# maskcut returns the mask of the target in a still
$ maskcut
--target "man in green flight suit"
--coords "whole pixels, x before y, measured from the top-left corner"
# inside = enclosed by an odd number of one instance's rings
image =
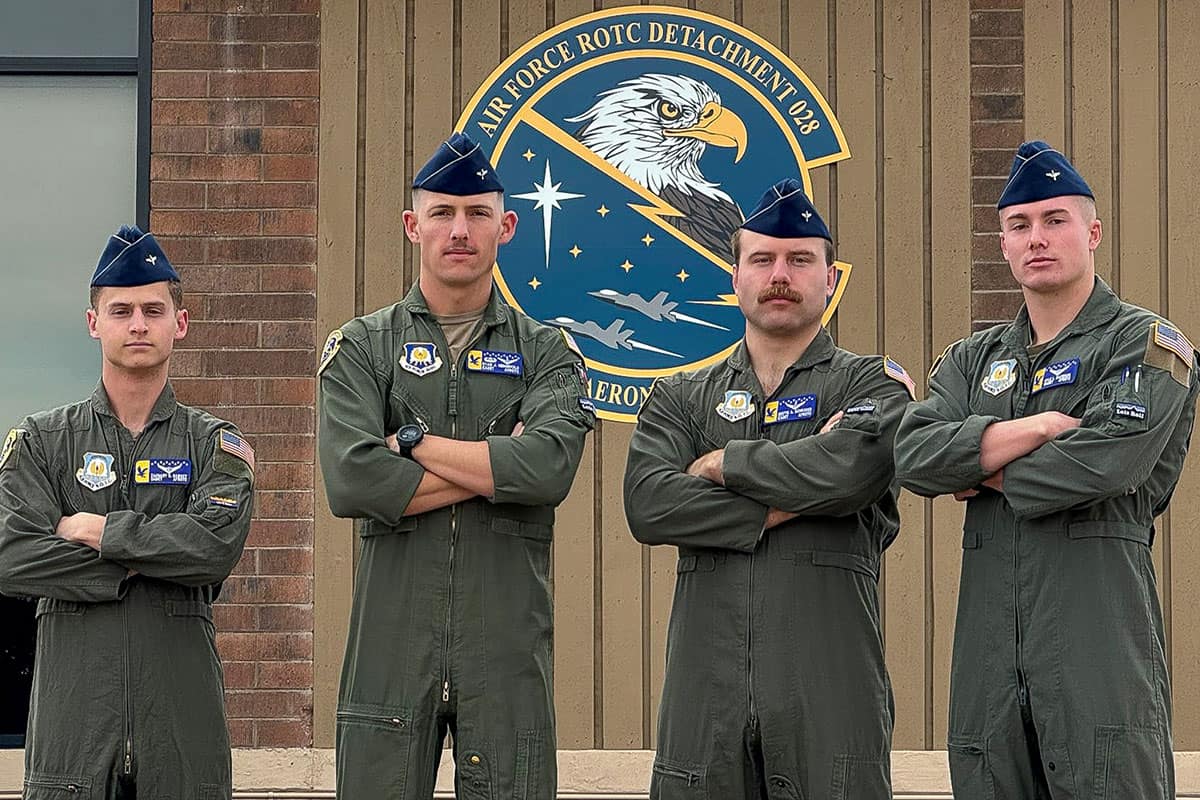
[[[556,793],[556,747],[552,685],[552,608],[547,571],[555,508],[570,489],[594,415],[581,355],[560,331],[534,322],[502,301],[490,277],[499,246],[512,238],[517,216],[503,207],[503,187],[476,143],[456,132],[413,179],[413,209],[403,213],[406,233],[420,248],[420,278],[403,301],[347,323],[330,335],[321,360],[319,454],[331,510],[338,516],[358,518],[362,547],[339,697],[337,731],[337,792],[350,800],[431,799],[441,747],[447,731],[453,736],[458,798],[550,800]]]
[[[38,599],[37,649],[25,758],[25,800],[171,798],[182,800],[228,800],[231,796],[230,750],[224,710],[222,673],[215,646],[211,604],[242,553],[252,511],[253,451],[231,424],[177,402],[167,379],[171,350],[189,329],[179,277],[152,235],[125,226],[109,239],[92,279],[88,326],[102,353],[101,381],[89,399],[30,416],[9,433],[0,458],[0,592]]]
[[[632,535],[645,544],[678,546],[677,582],[668,636],[666,673],[650,796],[659,800],[702,798],[881,800],[891,797],[889,769],[893,706],[882,647],[877,591],[881,554],[899,531],[892,454],[893,436],[913,385],[903,368],[887,357],[856,355],[837,347],[820,322],[835,285],[832,239],[797,179],[773,185],[733,237],[733,286],[746,321],[745,339],[727,359],[706,368],[659,379],[641,410],[629,453],[623,497]]]
[[[1014,322],[984,330],[950,346],[931,370],[929,399],[909,406],[896,440],[897,473],[903,485],[923,495],[952,494],[967,501],[960,592],[951,675],[949,758],[955,798],[1164,799],[1175,797],[1170,718],[1170,693],[1151,553],[1155,517],[1165,510],[1178,479],[1189,442],[1198,384],[1193,346],[1175,326],[1150,311],[1122,302],[1095,273],[1094,254],[1103,233],[1090,187],[1064,156],[1042,141],[1021,144],[999,203],[1001,248],[1026,301]]]

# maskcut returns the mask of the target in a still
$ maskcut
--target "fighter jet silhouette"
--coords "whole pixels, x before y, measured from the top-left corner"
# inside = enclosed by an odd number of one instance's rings
[[[616,319],[608,327],[604,328],[594,321],[579,322],[570,317],[560,316],[546,321],[549,323],[594,340],[611,349],[638,349],[683,359],[682,355],[658,348],[629,338],[636,332],[623,327],[626,322],[622,319]]]
[[[686,322],[725,331],[729,329],[710,322],[675,311],[679,303],[668,300],[668,292],[662,291],[649,300],[636,293],[623,294],[613,289],[601,289],[587,294],[603,301],[635,311],[655,321]]]

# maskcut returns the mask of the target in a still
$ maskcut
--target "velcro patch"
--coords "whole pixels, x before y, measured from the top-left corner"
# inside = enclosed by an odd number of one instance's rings
[[[329,336],[324,346],[316,373],[319,376],[329,365],[339,350],[342,341],[344,337],[340,329],[335,329]]]
[[[236,509],[240,507],[240,503],[237,499],[214,495],[208,498],[208,505],[214,507],[219,507],[232,509]]]
[[[867,414],[874,413],[877,409],[877,404],[872,401],[863,401],[847,408],[844,412],[846,414]]]
[[[0,469],[5,469],[16,466],[19,458],[18,447],[19,442],[27,433],[24,429],[14,428],[9,431],[6,437],[2,450],[0,450]]]
[[[942,352],[934,361],[929,372],[928,377],[931,380],[944,360],[955,345],[963,339],[953,342],[945,348]]]
[[[904,368],[897,362],[885,355],[883,358],[885,375],[903,384],[907,389],[911,399],[916,400],[915,384]]]
[[[1145,406],[1140,404],[1129,402],[1117,402],[1114,411],[1115,416],[1125,417],[1137,420],[1146,420],[1147,410]]]
[[[218,449],[232,455],[246,463],[252,472],[255,467],[255,456],[253,448],[242,437],[231,431],[227,429],[220,431],[218,435]]]
[[[1156,321],[1150,324],[1144,364],[1170,372],[1173,378],[1179,383],[1185,386],[1190,385],[1190,374],[1194,356],[1194,352],[1190,341],[1177,329],[1162,321]]]
[[[138,484],[163,485],[187,485],[191,483],[192,473],[192,464],[190,460],[182,459],[152,458],[136,461],[134,472],[134,481]]]
[[[590,398],[580,397],[578,401],[581,408],[593,414],[596,413],[594,402]]]
[[[465,366],[468,371],[519,377],[523,375],[523,356],[519,353],[479,349],[475,349],[468,352]]]

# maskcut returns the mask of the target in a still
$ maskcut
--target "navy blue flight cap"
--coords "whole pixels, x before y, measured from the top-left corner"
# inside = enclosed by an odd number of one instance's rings
[[[91,281],[91,287],[112,286],[139,286],[162,281],[180,281],[179,276],[152,235],[141,231],[137,226],[122,226],[109,240],[101,255]]]
[[[476,143],[465,134],[455,131],[447,141],[443,142],[433,156],[414,176],[412,188],[426,190],[456,196],[462,196],[505,191],[492,165]]]
[[[1023,143],[1018,149],[1011,168],[1009,179],[997,204],[997,209],[1062,196],[1084,196],[1094,199],[1093,192],[1083,178],[1064,155],[1045,142],[1036,140]]]
[[[741,228],[776,238],[800,238],[817,237],[832,241],[830,233],[825,223],[805,193],[803,185],[798,179],[790,178],[778,182],[765,193],[755,208],[742,224]]]

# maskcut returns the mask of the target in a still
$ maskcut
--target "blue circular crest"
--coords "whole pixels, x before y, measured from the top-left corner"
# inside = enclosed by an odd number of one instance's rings
[[[583,352],[590,372],[589,394],[602,418],[632,422],[656,377],[704,366],[727,356],[744,334],[744,321],[732,293],[730,236],[767,188],[784,177],[800,177],[811,197],[810,169],[850,157],[844,136],[826,101],[808,78],[784,53],[753,33],[719,17],[671,7],[637,6],[596,12],[559,25],[524,45],[491,74],[467,105],[456,126],[482,144],[507,190],[506,202],[522,219],[514,239],[500,250],[494,276],[505,300],[535,319],[570,332]],[[838,261],[837,287],[824,317],[832,316],[851,266]]]

